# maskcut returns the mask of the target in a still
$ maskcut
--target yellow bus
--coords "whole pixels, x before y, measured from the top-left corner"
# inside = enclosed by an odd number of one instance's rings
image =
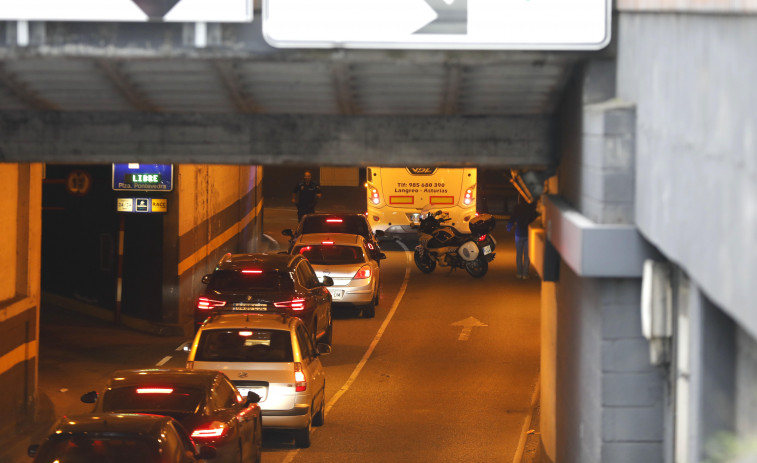
[[[373,230],[382,230],[388,234],[417,233],[411,226],[418,223],[422,210],[444,211],[452,219],[445,225],[451,225],[463,233],[469,233],[468,222],[476,215],[476,198],[477,168],[398,167],[367,167],[366,172],[367,204],[367,218]]]

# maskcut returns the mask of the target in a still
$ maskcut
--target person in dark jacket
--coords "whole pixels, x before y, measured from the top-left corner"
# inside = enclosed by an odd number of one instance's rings
[[[518,200],[510,219],[507,224],[507,228],[508,232],[515,228],[516,260],[517,278],[522,279],[528,278],[530,266],[530,262],[528,252],[528,230],[529,224],[535,220],[537,216],[535,204],[530,204],[525,201],[522,196],[518,196]]]
[[[306,171],[303,176],[303,180],[297,184],[292,193],[292,203],[296,205],[298,216],[298,222],[305,214],[314,213],[315,211],[315,207],[318,200],[322,197],[320,185],[312,180],[312,174],[308,171]]]

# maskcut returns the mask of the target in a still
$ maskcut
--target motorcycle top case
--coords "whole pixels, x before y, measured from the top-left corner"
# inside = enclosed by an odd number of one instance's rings
[[[486,234],[490,232],[494,229],[495,225],[495,218],[490,214],[485,213],[474,217],[469,221],[469,226],[471,233],[481,235]]]

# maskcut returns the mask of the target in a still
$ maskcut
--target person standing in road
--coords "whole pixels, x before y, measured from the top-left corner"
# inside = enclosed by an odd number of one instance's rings
[[[529,224],[535,220],[537,216],[535,205],[527,203],[522,196],[518,196],[518,202],[515,207],[510,219],[507,224],[508,233],[515,226],[516,261],[517,278],[522,279],[527,279],[529,274],[530,266],[530,262],[528,252],[528,230]]]
[[[305,214],[314,213],[315,211],[315,207],[318,200],[322,197],[320,185],[312,180],[312,175],[308,170],[304,174],[303,179],[293,190],[292,195],[292,203],[296,205],[298,216],[298,222]]]

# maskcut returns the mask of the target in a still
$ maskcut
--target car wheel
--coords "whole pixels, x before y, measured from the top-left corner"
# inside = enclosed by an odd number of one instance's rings
[[[296,430],[294,433],[294,443],[297,448],[306,448],[310,447],[311,443],[310,436],[311,428],[311,424],[309,421],[308,424],[305,428]]]
[[[375,314],[375,305],[373,299],[371,302],[364,306],[363,305],[362,312],[362,316],[365,318],[374,318]]]
[[[322,393],[322,397],[320,406],[319,410],[313,418],[313,426],[323,426],[325,419],[325,385]]]

